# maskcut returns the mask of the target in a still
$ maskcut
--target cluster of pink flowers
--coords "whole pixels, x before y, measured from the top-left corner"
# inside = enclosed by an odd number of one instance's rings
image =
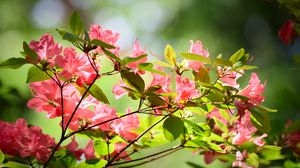
[[[168,62],[161,63],[161,66],[155,66],[147,61],[146,49],[142,48],[137,39],[134,43],[133,50],[128,57],[123,58],[119,56],[120,47],[116,45],[120,34],[104,29],[98,25],[92,25],[88,32],[78,36],[79,40],[72,43],[81,50],[82,54],[77,53],[75,49],[70,47],[64,48],[59,44],[55,42],[50,34],[43,35],[39,41],[32,41],[27,50],[36,52],[36,57],[27,53],[26,60],[43,71],[49,79],[29,83],[33,96],[27,103],[28,107],[39,112],[46,112],[49,118],[61,118],[61,137],[56,147],[54,139],[47,135],[43,135],[39,127],[27,127],[26,121],[22,119],[18,120],[15,125],[4,122],[0,122],[0,148],[5,154],[23,157],[33,157],[47,165],[50,161],[49,156],[54,156],[55,151],[64,149],[73,153],[78,161],[84,157],[86,160],[97,159],[106,160],[109,167],[121,159],[130,161],[128,147],[133,153],[139,150],[131,147],[135,145],[140,145],[140,138],[145,135],[161,121],[174,120],[192,125],[198,128],[196,123],[187,122],[193,114],[189,115],[188,107],[201,105],[214,108],[207,115],[207,120],[220,120],[213,126],[207,124],[207,130],[212,130],[215,135],[231,143],[230,147],[226,143],[212,142],[208,142],[226,153],[227,148],[233,148],[250,142],[259,147],[265,145],[263,140],[268,134],[260,135],[251,121],[251,109],[265,101],[263,95],[265,83],[261,83],[256,73],[252,73],[251,78],[247,86],[241,90],[237,80],[244,75],[244,70],[237,70],[233,67],[228,67],[224,64],[209,67],[205,65],[210,63],[209,53],[203,46],[201,41],[191,42],[190,49],[181,64],[177,64],[174,54],[172,46],[166,57]],[[113,85],[112,92],[117,100],[126,94],[134,100],[140,99],[138,108],[135,112],[129,107],[121,116],[114,108],[110,106],[106,96],[98,86],[94,85],[97,80],[119,72],[121,76],[120,82]],[[80,148],[74,136],[85,131],[101,132],[102,140],[98,141],[92,138],[88,142],[85,148]],[[165,117],[148,128],[140,128],[143,117],[139,113]],[[106,141],[109,151],[109,144],[113,138],[114,151],[110,151],[106,154],[97,155],[98,149],[95,153],[95,147],[99,141]],[[247,167],[247,152],[240,153],[236,147],[236,160],[232,166]],[[208,147],[204,149],[206,162],[210,163],[219,155],[225,154],[212,148],[210,152]],[[114,70],[102,73],[101,58],[106,56],[112,62]],[[208,97],[215,93],[221,94],[227,100],[215,102]],[[211,71],[215,71],[217,78],[215,82],[200,78],[205,77],[209,78]],[[165,75],[163,66],[169,67],[175,76]],[[68,137],[72,137],[71,142],[64,146],[60,146]],[[150,80],[143,80],[146,71],[150,71]],[[194,81],[190,78],[188,74],[184,74],[185,71],[193,71]],[[167,126],[169,123],[164,124],[164,129],[170,132],[174,131]],[[235,119],[234,121],[222,116],[221,111],[231,118]],[[184,143],[193,139],[193,132],[190,139],[181,139]],[[227,105],[228,109],[221,108],[217,105]],[[227,128],[220,127],[220,122]],[[180,110],[180,114],[174,114]],[[198,60],[209,60],[202,62]],[[198,150],[202,150],[200,145]]]
[[[80,92],[84,87],[84,85],[89,85],[94,81],[97,76],[98,71],[100,71],[100,66],[97,62],[93,60],[89,60],[89,55],[84,54],[77,54],[74,48],[68,47],[63,49],[61,45],[54,42],[53,38],[50,34],[46,34],[41,37],[39,41],[32,41],[30,44],[30,48],[34,50],[38,56],[37,60],[30,60],[32,58],[28,57],[26,58],[36,64],[39,63],[45,66],[58,69],[54,79],[51,79],[39,82],[33,82],[29,85],[33,93],[34,97],[28,101],[28,107],[39,112],[47,112],[49,118],[64,117],[61,125],[70,129],[76,131],[83,127],[99,124],[92,129],[99,129],[117,134],[130,141],[135,139],[139,134],[132,132],[139,127],[139,119],[135,114],[122,118],[117,119],[118,115],[115,109],[111,108],[108,104],[101,103],[91,95],[88,96],[81,100],[82,93]],[[96,39],[101,40],[114,46],[119,36],[120,35],[109,30],[105,30],[98,25],[92,25],[89,32],[90,39]],[[65,147],[76,155],[78,160],[83,153],[86,159],[91,159],[95,158],[93,148],[93,142],[90,141],[85,149],[78,149],[78,144],[73,137],[72,142]],[[140,48],[138,41],[136,41],[134,45],[134,51],[130,57],[136,57],[145,53],[144,49]],[[138,63],[146,62],[146,57],[137,62],[129,63],[128,67],[133,69],[138,73],[144,73],[139,71],[138,70]],[[117,45],[116,48],[109,50],[117,55],[119,48]],[[92,51],[93,53],[102,52],[101,48],[99,47]],[[45,161],[46,157],[38,160]],[[112,119],[111,123],[105,121]],[[126,113],[131,113],[130,108]],[[26,157],[23,153],[21,156]],[[51,152],[50,148],[47,152]],[[98,124],[103,122],[107,123]],[[74,82],[77,84],[72,84]]]
[[[50,153],[55,145],[55,139],[50,136],[46,134],[43,134],[41,128],[34,126],[28,127],[27,122],[23,119],[18,119],[15,124],[7,122],[0,121],[0,150],[5,153],[14,156],[18,156],[22,158],[29,157],[33,157],[42,162],[47,161]]]
[[[221,121],[223,124],[230,128],[229,131],[232,139],[232,143],[236,145],[242,145],[248,142],[252,142],[258,146],[262,146],[266,143],[261,139],[267,137],[267,133],[260,136],[256,136],[255,134],[257,130],[253,125],[251,121],[250,114],[251,113],[247,110],[243,116],[237,121],[232,124],[234,125],[229,125],[229,124],[225,118],[221,115],[219,109],[215,108],[213,111],[208,114],[208,118],[212,119],[214,117]],[[221,131],[220,128],[219,129],[217,125],[215,125],[214,129],[217,133]],[[228,115],[232,117],[232,116],[227,110],[224,112],[228,113]],[[230,111],[232,112],[235,110],[231,109]]]
[[[39,112],[47,112],[49,118],[60,117],[64,112],[64,125],[66,125],[70,118],[75,108],[80,100],[80,94],[74,86],[70,84],[64,87],[63,98],[64,99],[63,104],[64,109],[62,110],[61,98],[59,86],[55,82],[51,80],[46,81],[38,82],[31,83],[30,86],[34,94],[36,96],[28,101],[28,107],[32,108]],[[70,129],[75,131],[82,127],[86,126],[85,124],[89,124],[94,125],[105,121],[114,118],[118,117],[116,110],[110,107],[109,105],[100,103],[100,102],[90,95],[84,99],[77,109],[77,111],[71,121],[69,127]],[[132,136],[130,132],[135,129],[139,127],[139,123],[135,115],[131,115],[127,117],[102,124],[94,128],[99,128],[104,131],[112,131],[117,133],[125,137],[129,137],[128,140],[132,140]],[[125,135],[127,132],[130,136]]]

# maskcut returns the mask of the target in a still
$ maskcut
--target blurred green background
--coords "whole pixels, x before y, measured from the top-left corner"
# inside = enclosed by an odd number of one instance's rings
[[[169,43],[179,52],[186,52],[189,48],[189,40],[201,40],[213,58],[221,52],[226,58],[240,48],[245,48],[253,57],[253,65],[259,65],[258,73],[262,81],[267,80],[265,105],[280,110],[276,113],[272,113],[272,134],[279,134],[287,119],[300,119],[300,70],[293,60],[294,55],[300,54],[300,39],[298,38],[292,46],[285,45],[277,37],[278,28],[290,17],[286,11],[271,1],[257,0],[140,0],[7,0],[0,0],[0,62],[12,57],[19,57],[23,41],[38,40],[41,35],[47,32],[54,36],[56,41],[70,46],[70,44],[61,40],[54,28],[68,28],[68,18],[74,10],[78,11],[84,20],[87,26],[92,23],[96,23],[121,34],[118,44],[125,50],[131,49],[134,39],[138,38],[143,48],[150,50],[158,55],[162,55],[164,46]],[[41,126],[48,133],[57,137],[59,135],[58,120],[49,120],[45,118],[45,113],[37,113],[27,109],[26,102],[31,96],[28,87],[25,83],[28,66],[24,66],[17,70],[0,70],[0,110],[1,108],[0,119],[12,122],[21,117],[28,119],[30,124]],[[191,162],[206,167],[203,163],[201,157],[188,151],[181,151],[157,161],[140,167],[172,167],[187,168],[192,167],[185,162]],[[123,98],[119,101],[115,101],[111,104],[120,111],[126,108],[128,99]],[[108,81],[97,83],[110,95],[112,85]],[[209,167],[218,167],[220,162],[217,162]],[[110,101],[114,100],[114,96],[109,96]]]

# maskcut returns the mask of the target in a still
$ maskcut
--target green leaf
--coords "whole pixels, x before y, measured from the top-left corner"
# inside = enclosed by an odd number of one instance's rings
[[[46,73],[47,72],[43,71],[37,67],[35,66],[31,66],[33,67],[30,67],[28,71],[26,83],[28,83],[42,81],[46,80],[51,79]]]
[[[210,83],[210,78],[208,69],[204,67],[200,67],[198,71],[198,72],[193,71],[193,74],[196,81],[200,81],[206,83]]]
[[[136,74],[133,72],[122,71],[121,74],[121,76],[124,82],[128,85],[134,88],[140,92],[141,93],[143,93],[144,92],[145,84],[144,80],[139,76],[141,75]]]
[[[228,154],[224,155],[220,155],[214,156],[218,159],[226,162],[234,162],[232,161],[236,160],[236,156],[233,154]]]
[[[286,160],[284,163],[284,168],[300,168],[300,163],[294,162],[290,160]]]
[[[121,87],[128,92],[128,96],[134,100],[138,100],[142,95],[143,94],[136,89],[134,87],[133,89],[126,87]]]
[[[213,143],[208,143],[210,149],[211,149],[218,152],[223,153],[223,149],[218,145]]]
[[[77,35],[71,33],[64,30],[58,29],[56,29],[59,33],[63,39],[67,40],[73,43],[81,42],[85,42],[84,40]]]
[[[259,68],[256,66],[245,65],[237,68],[235,69],[237,70],[239,71],[240,70],[251,70]]]
[[[210,64],[211,62],[209,58],[207,57],[196,54],[190,53],[181,53],[181,55],[184,59],[189,60],[198,61],[206,64]]]
[[[167,46],[166,44],[165,50],[164,52],[166,61],[172,66],[175,66],[176,64],[176,54],[172,46],[168,44]]]
[[[60,167],[71,168],[75,167],[77,160],[75,157],[75,155],[70,151],[66,149],[61,149],[57,151],[56,151],[53,158],[50,163],[50,166],[48,167]]]
[[[211,135],[211,131],[208,125],[202,123],[200,124],[195,123],[192,121],[186,119],[182,119],[185,123],[192,127],[192,128],[198,136],[199,135],[207,137]]]
[[[217,65],[222,65],[231,67],[233,64],[230,60],[225,59],[221,58],[217,58],[214,60],[214,64]]]
[[[163,132],[165,136],[166,139],[171,142],[177,139],[182,133],[184,129],[184,123],[180,118],[171,116],[164,121],[163,126]]]
[[[268,113],[264,111],[259,110],[259,109],[255,107],[250,109],[251,113],[251,119],[252,123],[259,131],[263,133],[267,133],[271,128],[270,123],[270,119]]]
[[[27,56],[31,58],[32,60],[36,60],[38,57],[37,53],[29,47],[29,46],[24,40],[23,43],[23,48],[24,52],[26,55]]]
[[[220,136],[214,133],[211,133],[211,134],[209,138],[210,141],[220,142],[224,142],[224,139]]]
[[[242,59],[242,58],[245,54],[245,52],[244,48],[242,48],[240,49],[231,56],[229,60],[233,63],[235,63]]]
[[[99,46],[106,49],[115,49],[115,46],[109,44],[103,41],[97,39],[93,39],[91,42],[91,44],[93,44],[97,46]]]
[[[209,144],[205,141],[202,140],[198,138],[197,139],[193,139],[193,140],[187,142],[187,145],[192,146],[199,148],[200,148],[208,149],[209,148]]]
[[[159,74],[164,76],[168,76],[167,75],[166,73],[156,69],[153,69],[153,64],[151,63],[141,63],[138,65],[138,69],[141,70],[143,70],[154,73]]]
[[[141,55],[137,57],[125,57],[122,62],[123,62],[124,65],[126,65],[133,62],[136,62],[148,56],[146,55],[148,54],[144,54],[142,55]]]
[[[160,85],[155,85],[150,87],[146,90],[146,94],[149,94],[157,91],[161,89],[163,87]]]
[[[222,132],[227,133],[228,133],[228,129],[226,125],[221,121],[215,117],[213,117],[213,119],[215,123]]]
[[[92,160],[88,160],[84,162],[79,163],[81,164],[76,165],[76,168],[101,168],[105,167],[105,166],[107,163],[107,161],[103,159],[99,160],[100,159],[94,159]]]
[[[171,65],[165,62],[157,60],[154,60],[153,63],[154,63],[161,66],[166,67],[173,67]]]
[[[93,139],[104,139],[106,137],[104,132],[102,130],[98,129],[91,129],[89,130],[85,130],[78,133],[76,135],[86,138]]]
[[[248,153],[248,157],[246,161],[249,165],[256,167],[260,166],[259,165],[259,158],[257,154],[255,153]]]
[[[96,140],[95,142],[94,140],[94,145],[95,151],[98,155],[103,156],[107,156],[105,155],[112,154],[114,152],[115,148],[113,143],[109,143],[111,144],[107,145],[108,144],[104,141],[100,140]]]
[[[29,165],[18,163],[19,162],[8,161],[7,163],[3,164],[4,167],[9,168],[31,168],[31,166]]]
[[[5,156],[3,152],[0,150],[0,163],[3,163],[4,159],[5,161]]]
[[[28,63],[26,59],[22,58],[11,58],[5,61],[0,64],[0,68],[8,68],[17,69],[21,67],[23,65]]]
[[[104,48],[101,48],[102,50],[105,54],[107,56],[120,63],[123,61],[117,56]]]
[[[236,69],[243,66],[245,64],[241,61],[237,61],[237,62],[233,64],[233,68]]]
[[[239,95],[233,95],[230,97],[237,98],[243,100],[249,100],[249,98],[245,96]]]
[[[210,92],[212,92],[206,96],[210,101],[215,102],[223,102],[224,100],[225,95],[220,93],[221,92],[219,92],[215,90],[211,90]]]
[[[89,90],[89,92],[93,97],[102,102],[106,104],[110,104],[106,96],[100,87],[94,84],[93,84]],[[87,90],[87,88],[89,86],[85,86]]]
[[[147,96],[147,100],[151,103],[151,105],[155,107],[156,106],[161,106],[165,105],[165,101],[160,97],[157,95],[152,95],[148,97]]]
[[[284,159],[284,155],[281,155],[281,151],[279,150],[274,150],[270,149],[266,150],[264,149],[261,153],[264,159],[271,161],[272,160],[279,160]]]
[[[78,12],[74,12],[71,16],[69,22],[70,28],[74,34],[79,35],[83,32],[84,26],[82,21]]]
[[[268,108],[262,105],[257,105],[255,108],[259,109],[260,111],[267,112],[276,112],[279,110],[275,109]]]
[[[229,114],[227,110],[222,110],[220,109],[219,111],[222,117],[228,121],[232,119],[232,118]]]
[[[273,145],[265,145],[261,148],[266,149],[278,151],[282,149],[282,147]]]

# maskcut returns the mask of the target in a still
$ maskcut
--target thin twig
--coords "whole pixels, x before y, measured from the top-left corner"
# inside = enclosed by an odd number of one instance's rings
[[[147,129],[140,135],[134,140],[132,141],[125,147],[121,150],[107,163],[106,167],[110,166],[113,162],[119,155],[127,149],[133,144],[137,141],[142,137],[154,127],[164,120],[168,117],[170,116],[168,115],[166,116],[165,116],[155,123],[150,127]]]
[[[181,148],[182,148],[184,144],[180,144],[182,145],[178,145],[168,149],[152,154],[147,156],[132,160],[122,162],[111,164],[111,166],[125,164],[134,162],[139,161],[150,158],[155,156],[160,155],[164,153],[169,152],[176,149]]]
[[[147,160],[143,162],[127,166],[119,167],[120,168],[130,168],[146,164],[155,160],[157,160],[164,157],[169,155],[181,149],[184,149],[181,147],[177,147],[179,148],[173,149],[167,153],[163,154],[160,155],[156,157],[149,160]]]

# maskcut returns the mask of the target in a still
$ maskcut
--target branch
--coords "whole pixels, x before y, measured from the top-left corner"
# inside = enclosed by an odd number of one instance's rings
[[[158,156],[153,158],[140,163],[135,164],[127,166],[119,167],[120,168],[130,168],[142,165],[153,161],[169,155],[179,150],[179,149],[183,149],[183,147],[179,147],[172,149],[172,148],[167,151],[162,151],[161,155],[158,154],[160,156]],[[152,157],[156,155],[157,155],[157,154],[153,154]],[[164,153],[166,154],[163,154]]]
[[[111,164],[111,166],[125,164],[134,162],[146,159],[159,155],[163,154],[167,152],[168,152],[181,148],[183,148],[184,143],[179,145],[178,145],[168,149],[152,154],[147,156],[132,160],[122,162]]]
[[[170,116],[168,115],[166,116],[165,116],[155,123],[150,127],[147,129],[140,135],[134,140],[132,141],[125,147],[121,150],[107,163],[106,167],[110,166],[117,157],[123,152],[127,149],[133,144],[137,141],[142,137],[149,131],[154,127],[160,123],[160,122],[164,120],[168,117]]]
[[[68,129],[68,127],[70,124],[77,110],[81,104],[81,103],[85,97],[86,95],[89,91],[92,86],[95,82],[99,76],[98,72],[95,78],[94,78],[92,82],[85,91],[82,96],[75,108],[72,113],[71,116],[66,125],[66,129],[65,127],[64,132]]]

